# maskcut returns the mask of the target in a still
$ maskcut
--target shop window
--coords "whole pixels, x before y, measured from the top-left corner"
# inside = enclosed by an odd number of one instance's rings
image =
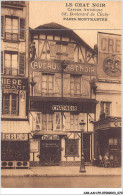
[[[1,59],[2,63],[0,64],[2,64],[1,69],[2,67],[2,72],[0,73],[3,73],[7,75],[24,75],[25,71],[25,53],[20,53],[19,56],[17,52],[5,52],[4,58],[5,56],[4,65],[4,69],[3,66],[3,57]],[[1,55],[3,56],[3,54]],[[18,59],[19,57],[19,61]]]
[[[121,139],[119,138],[110,138],[109,141],[109,149],[120,149],[121,147]]]
[[[4,94],[3,97],[3,109],[2,114],[9,115],[17,115],[18,113],[18,95],[14,94]]]
[[[76,114],[77,115],[71,114],[70,115],[70,129],[74,131],[76,130],[77,132],[78,128],[79,120],[79,116]]]
[[[52,132],[53,128],[53,114],[42,114],[42,130],[51,130]]]
[[[100,116],[103,117],[104,116],[105,117],[110,116],[111,112],[111,102],[101,102],[100,107],[101,107],[101,111]]]
[[[80,97],[81,95],[81,75],[71,75],[70,80],[70,92],[71,96],[75,96]]]
[[[79,140],[77,139],[66,139],[65,142],[65,156],[68,157],[73,157],[77,156],[78,158],[79,154]]]
[[[54,91],[54,75],[50,74],[42,74],[42,95],[47,95],[45,96],[53,95]]]

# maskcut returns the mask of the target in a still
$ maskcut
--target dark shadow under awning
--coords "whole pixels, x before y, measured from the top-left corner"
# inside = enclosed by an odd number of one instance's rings
[[[58,135],[61,136],[59,135],[63,136],[67,135],[67,133],[62,131],[44,131],[46,130],[42,131],[44,130],[36,131],[38,130],[32,132],[34,136],[38,136],[47,135]]]

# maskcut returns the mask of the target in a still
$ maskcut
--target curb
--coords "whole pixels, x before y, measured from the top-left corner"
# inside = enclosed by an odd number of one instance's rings
[[[89,174],[75,175],[71,174],[67,175],[66,174],[62,175],[54,175],[50,174],[52,175],[48,174],[40,174],[42,175],[38,174],[28,174],[24,175],[1,175],[1,177],[84,177],[82,176],[86,177],[84,176],[88,177],[92,177],[90,176],[95,177],[93,176],[98,177],[96,176],[101,177],[116,176],[121,176],[121,174],[114,175],[110,174],[105,174],[107,175],[102,174],[98,175],[100,174]]]

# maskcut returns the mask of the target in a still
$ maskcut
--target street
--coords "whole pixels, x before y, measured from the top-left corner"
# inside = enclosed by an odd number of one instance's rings
[[[1,186],[4,188],[120,188],[121,186],[121,176],[93,176],[67,177],[34,177],[36,176],[30,177],[22,177],[24,176],[18,177],[7,177],[5,176],[1,178]]]

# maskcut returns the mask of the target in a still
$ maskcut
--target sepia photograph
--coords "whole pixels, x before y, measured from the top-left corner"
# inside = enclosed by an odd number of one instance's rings
[[[1,1],[1,190],[9,188],[66,188],[85,189],[84,194],[89,194],[101,188],[100,195],[103,189],[111,191],[122,188],[122,150],[121,117],[121,56],[122,52],[121,47],[121,15],[122,1],[89,1],[6,1]]]

